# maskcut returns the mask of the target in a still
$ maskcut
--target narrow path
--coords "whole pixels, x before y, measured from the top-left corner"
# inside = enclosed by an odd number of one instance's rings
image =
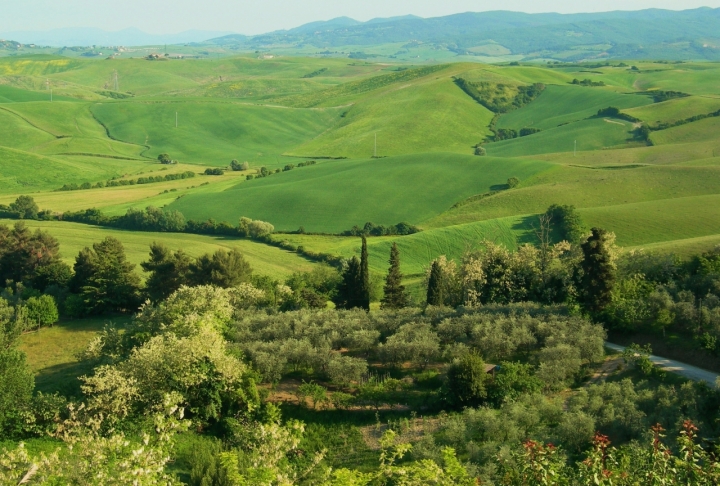
[[[715,373],[699,368],[687,364],[657,356],[651,355],[649,360],[660,368],[670,372],[675,373],[694,381],[703,381],[711,386],[715,386],[719,375]],[[627,348],[617,345],[605,342],[605,347],[619,352],[623,352]]]

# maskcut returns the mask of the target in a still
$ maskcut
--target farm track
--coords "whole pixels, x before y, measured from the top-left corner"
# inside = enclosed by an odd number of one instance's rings
[[[711,386],[715,386],[720,375],[700,368],[676,361],[657,356],[651,355],[650,360],[654,365],[668,372],[674,373],[694,381],[700,381],[705,382]],[[627,348],[625,347],[606,342],[605,346],[615,351],[622,352]]]

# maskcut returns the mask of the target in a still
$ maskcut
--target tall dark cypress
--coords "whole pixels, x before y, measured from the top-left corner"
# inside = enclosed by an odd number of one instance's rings
[[[347,266],[342,275],[342,279],[336,296],[334,302],[338,308],[349,309],[360,307],[359,296],[359,292],[361,280],[361,264],[357,257],[353,256],[349,261]]]
[[[427,296],[427,305],[439,306],[444,304],[444,299],[442,287],[442,268],[437,260],[433,262],[428,283]]]
[[[580,281],[580,291],[579,300],[584,310],[592,314],[600,313],[611,303],[616,271],[609,248],[607,231],[599,228],[592,228],[592,234],[585,243],[581,245],[584,257],[581,263],[582,275]]]
[[[359,303],[358,307],[362,308],[369,312],[370,308],[370,282],[369,269],[368,256],[367,241],[365,236],[362,236],[362,244],[360,266],[360,283],[358,299],[359,299]]]
[[[405,292],[405,288],[402,284],[402,274],[400,268],[400,255],[396,243],[393,243],[390,253],[389,268],[384,289],[384,297],[381,306],[383,308],[396,309],[405,308],[408,304],[408,298]]]

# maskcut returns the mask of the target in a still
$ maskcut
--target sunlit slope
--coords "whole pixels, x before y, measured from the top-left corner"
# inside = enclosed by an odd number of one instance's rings
[[[137,264],[148,259],[150,245],[154,242],[161,242],[173,249],[181,249],[193,257],[223,249],[238,248],[251,265],[254,272],[282,279],[297,271],[308,271],[313,267],[313,263],[293,253],[249,240],[197,235],[142,232],[135,232],[103,228],[74,223],[56,222],[26,221],[27,226],[33,229],[37,228],[45,230],[59,240],[62,259],[72,265],[75,257],[82,248],[89,246],[109,236],[119,239],[123,244],[130,262]],[[14,224],[16,221],[0,220],[0,224]]]
[[[378,142],[378,155],[387,156],[426,152],[453,152],[467,154],[473,154],[473,146],[482,141],[489,132],[488,127],[494,114],[470,98],[446,76],[437,79],[432,78],[405,84],[399,84],[392,89],[385,89],[364,97],[344,109],[344,115],[339,124],[315,139],[292,150],[291,154],[304,156],[365,157],[373,155],[376,135]]]
[[[614,169],[597,169],[567,166],[557,166],[553,169],[539,174],[521,183],[520,187],[450,210],[424,223],[429,227],[441,227],[481,220],[498,218],[521,214],[539,214],[552,204],[570,204],[580,208],[602,207],[704,195],[720,194],[720,167],[716,165],[701,166],[654,166]]]
[[[226,167],[232,159],[245,160],[255,164],[277,164],[276,157],[317,136],[335,123],[341,114],[340,109],[295,109],[224,102],[185,101],[177,102],[141,102],[132,101],[94,104],[91,109],[93,113],[108,129],[113,138],[150,147],[146,154],[154,158],[161,153],[169,153],[172,158],[182,162]],[[178,128],[174,128],[178,114]]]
[[[23,89],[7,85],[0,85],[0,104],[13,103],[21,103],[37,101],[46,102],[51,102],[51,94],[49,90],[42,91],[38,91]],[[52,101],[76,101],[72,98],[58,95],[53,92]]]
[[[109,138],[105,129],[94,117],[90,110],[91,105],[87,103],[48,102],[31,102],[8,105],[0,110],[0,116],[13,115],[14,126],[12,134],[30,132],[35,133],[39,141],[30,146],[20,143],[11,136],[0,139],[1,145],[28,150],[48,155],[85,155],[127,158],[142,160],[141,154],[146,148],[141,145],[129,144]]]
[[[586,119],[596,115],[599,109],[606,108],[611,106],[623,109],[648,105],[652,103],[652,98],[645,96],[619,93],[608,88],[548,85],[541,95],[531,103],[517,110],[505,114],[500,117],[497,124],[498,128],[513,128],[518,130],[527,127],[531,127],[545,130],[562,124]]]
[[[321,164],[238,184],[235,188],[223,192],[200,195],[189,195],[168,206],[169,209],[177,209],[191,219],[212,218],[234,222],[242,216],[269,221],[281,230],[294,230],[303,225],[307,231],[336,233],[370,221],[377,224],[420,223],[449,209],[453,204],[470,196],[487,192],[494,186],[502,187],[509,177],[528,178],[551,167],[548,162],[518,161],[449,154],[421,154],[380,159],[325,162]]]
[[[616,233],[618,244],[622,246],[631,246],[709,236],[720,234],[720,194],[671,199],[598,208],[590,208],[581,210],[582,215],[589,225],[601,227]]]
[[[680,98],[622,111],[648,123],[652,126],[662,122],[670,122],[687,119],[698,115],[702,115],[714,112],[720,109],[720,98],[707,97],[703,96],[689,96],[691,97]]]
[[[148,163],[129,160],[91,157],[59,156],[47,156],[4,147],[0,147],[0,194],[15,194],[32,193],[38,191],[51,191],[59,188],[65,184],[103,181],[116,176],[140,171]],[[74,193],[64,193],[63,197],[74,198]]]
[[[713,117],[671,128],[651,133],[651,138],[654,144],[659,145],[663,145],[686,144],[695,142],[716,141],[720,138],[720,117]]]
[[[597,118],[593,118],[553,128],[528,136],[491,143],[485,145],[488,155],[502,157],[512,157],[550,153],[573,152],[576,146],[578,151],[594,151],[622,145],[632,138],[633,124],[622,120]]]

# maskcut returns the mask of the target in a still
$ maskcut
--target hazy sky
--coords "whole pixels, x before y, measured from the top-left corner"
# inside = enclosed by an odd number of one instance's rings
[[[637,10],[646,8],[687,9],[703,6],[720,7],[720,0],[535,0],[398,0],[124,0],[0,0],[0,32],[27,30],[44,30],[63,27],[95,27],[107,30],[118,30],[129,27],[137,27],[149,33],[164,34],[194,29],[236,32],[246,34],[255,34],[293,27],[316,20],[326,20],[340,16],[348,16],[360,20],[409,14],[430,17],[469,11],[508,10],[531,12],[592,12],[614,10]]]

